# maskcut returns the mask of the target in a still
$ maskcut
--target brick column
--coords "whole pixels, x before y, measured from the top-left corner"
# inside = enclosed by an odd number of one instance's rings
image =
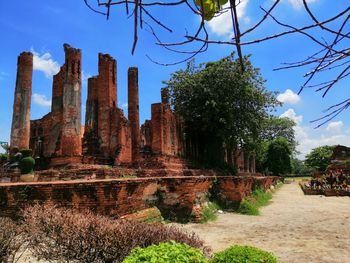
[[[61,151],[62,156],[78,156],[82,154],[81,139],[81,50],[70,47],[68,44],[64,44],[65,58],[65,80],[63,84],[63,95],[62,102],[63,106],[62,125],[62,134],[61,138],[62,152]]]
[[[30,132],[30,109],[31,105],[32,83],[33,61],[33,57],[32,53],[28,52],[22,52],[19,57],[18,55],[16,85],[15,89],[13,111],[11,134],[11,142],[10,144],[11,148],[16,147],[20,149],[25,148],[29,148]]]
[[[136,67],[128,68],[128,117],[131,127],[132,150],[132,163],[138,160],[139,153],[140,147],[140,135],[139,112],[139,106],[138,83],[138,70]]]

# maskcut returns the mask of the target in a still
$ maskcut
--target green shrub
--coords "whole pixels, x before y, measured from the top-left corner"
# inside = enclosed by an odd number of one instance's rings
[[[268,204],[272,197],[272,193],[270,192],[266,192],[261,188],[255,188],[257,189],[253,190],[252,195],[248,197],[241,202],[237,211],[237,212],[248,215],[259,215],[259,208]]]
[[[271,253],[254,247],[248,246],[241,246],[235,245],[221,252],[216,253],[211,260],[210,263],[277,263],[276,257]]]
[[[236,211],[242,214],[251,215],[259,215],[259,211],[257,206],[254,203],[247,199],[244,199],[240,204],[238,210]]]
[[[19,167],[21,171],[22,174],[28,174],[33,172],[33,169],[35,165],[35,161],[32,157],[28,156],[30,157],[25,157],[21,159],[19,163]]]
[[[218,209],[219,211],[219,207],[216,203],[210,202],[209,201],[208,205],[203,208],[200,223],[205,223],[209,221],[213,221],[217,219],[217,215],[216,213]]]
[[[0,154],[0,161],[3,162],[7,161],[9,158],[8,154]]]
[[[180,244],[173,241],[172,242],[162,243],[157,244],[159,245],[154,245],[144,248],[138,248],[134,249],[130,255],[123,260],[123,263],[134,263],[145,262],[152,263],[150,262],[163,263],[207,263],[208,261],[200,250],[196,249],[185,244]]]
[[[259,207],[267,205],[272,198],[272,193],[270,192],[265,192],[262,188],[258,188],[253,191],[252,195],[255,200],[257,206]]]
[[[32,156],[32,150],[30,149],[21,149],[20,152],[21,153],[23,157],[28,157]]]

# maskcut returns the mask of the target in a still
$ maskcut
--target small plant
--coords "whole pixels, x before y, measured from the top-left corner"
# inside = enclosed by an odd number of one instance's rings
[[[35,165],[35,160],[31,157],[24,157],[24,158],[20,160],[19,164],[19,168],[20,168],[22,174],[28,174],[33,173],[33,169]]]
[[[267,205],[272,198],[272,193],[270,192],[266,192],[261,188],[256,188],[252,193],[252,195],[246,198],[241,202],[237,211],[237,212],[248,215],[259,215],[259,208],[263,206]]]
[[[213,221],[217,219],[217,215],[216,213],[219,208],[217,204],[212,202],[209,202],[208,205],[203,208],[202,212],[202,216],[200,222],[201,223],[205,223],[209,221]]]
[[[278,262],[275,256],[271,253],[254,247],[248,246],[241,246],[235,245],[223,251],[216,253],[211,260],[210,263],[247,263],[276,263]]]
[[[130,255],[123,260],[123,263],[133,263],[146,262],[169,263],[207,263],[208,261],[200,250],[191,247],[185,244],[181,244],[174,242],[169,242],[165,243],[161,243],[157,245],[153,245],[145,248],[138,248],[134,249]]]
[[[257,206],[253,203],[247,199],[244,199],[240,204],[238,209],[237,212],[242,214],[249,215],[259,215],[259,211]]]
[[[16,255],[21,247],[23,245],[24,241],[23,237],[20,236],[22,232],[20,226],[19,226],[11,220],[7,218],[0,218],[0,262],[5,263],[11,263],[16,262]]]
[[[8,154],[0,154],[0,162],[6,162],[9,158]]]

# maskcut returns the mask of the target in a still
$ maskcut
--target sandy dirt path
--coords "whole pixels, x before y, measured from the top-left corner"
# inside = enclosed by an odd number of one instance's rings
[[[271,204],[262,208],[260,216],[248,216],[232,213],[220,214],[216,221],[205,224],[188,224],[183,227],[198,234],[214,251],[222,250],[234,244],[242,244],[255,246],[273,252],[282,263],[308,263],[312,262],[333,263],[350,263],[350,197],[305,196],[296,182],[291,184],[286,184],[274,194]]]

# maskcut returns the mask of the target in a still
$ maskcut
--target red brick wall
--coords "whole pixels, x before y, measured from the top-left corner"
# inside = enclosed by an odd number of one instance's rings
[[[53,92],[51,112],[40,119],[31,122],[31,136],[30,134],[31,148],[38,153],[37,144],[39,137],[42,141],[42,153],[44,157],[64,157],[81,156],[82,151],[81,144],[81,50],[70,47],[68,44],[64,44],[65,58],[65,63],[61,68],[59,73],[54,76],[53,83]]]
[[[163,215],[175,219],[179,219],[190,216],[194,209],[208,201],[209,196],[209,192],[215,184],[217,197],[223,202],[227,204],[237,204],[247,195],[252,191],[253,185],[262,183],[266,186],[275,183],[277,179],[272,177],[258,180],[251,177],[231,177],[193,176],[191,177],[176,177],[121,179],[81,181],[40,182],[23,184],[24,183],[0,183],[0,216],[13,216],[19,213],[20,209],[26,206],[37,202],[42,203],[48,202],[61,206],[73,207],[79,209],[90,209],[98,213],[115,217],[119,217],[123,215],[132,213],[149,207],[156,206],[160,209]],[[216,184],[213,183],[217,180]]]

